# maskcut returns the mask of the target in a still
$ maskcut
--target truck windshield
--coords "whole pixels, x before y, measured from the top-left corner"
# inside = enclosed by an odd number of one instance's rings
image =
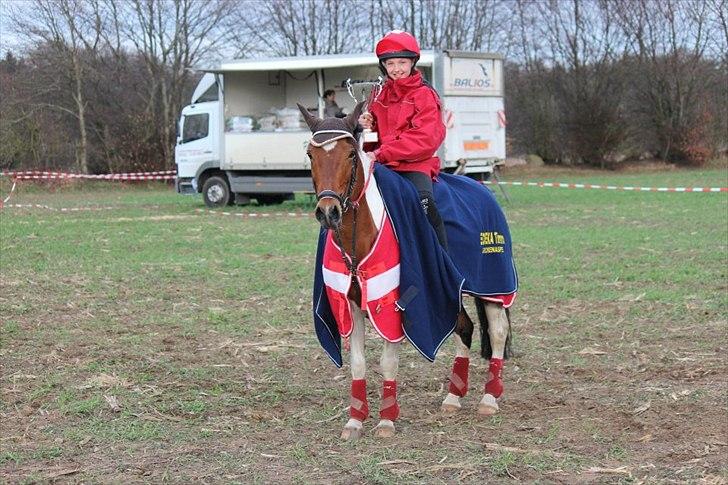
[[[200,114],[187,115],[184,117],[183,130],[183,136],[182,143],[185,143],[204,138],[208,136],[209,122],[209,113],[202,113]]]

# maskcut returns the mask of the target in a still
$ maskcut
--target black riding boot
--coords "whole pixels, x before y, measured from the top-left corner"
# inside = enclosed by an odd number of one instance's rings
[[[432,178],[421,172],[399,172],[401,176],[411,181],[417,190],[421,204],[427,216],[428,220],[435,231],[440,244],[446,252],[448,248],[447,238],[444,223],[435,204],[433,193]]]
[[[435,204],[434,199],[431,194],[424,194],[420,191],[420,201],[430,223],[436,233],[439,242],[445,251],[448,251],[448,247],[447,236],[443,220]]]

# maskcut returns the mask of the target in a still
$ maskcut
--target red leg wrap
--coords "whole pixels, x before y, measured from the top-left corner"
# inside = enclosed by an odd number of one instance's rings
[[[383,387],[382,400],[380,412],[380,419],[385,419],[394,421],[398,418],[400,409],[397,400],[397,386],[395,380],[385,380],[383,383]]]
[[[350,417],[363,422],[368,417],[369,413],[366,390],[366,379],[353,379],[351,385],[351,394]]]
[[[503,385],[501,376],[503,364],[503,359],[497,358],[491,358],[489,368],[489,379],[485,386],[485,393],[490,394],[497,398],[500,397],[503,391]]]
[[[468,388],[469,358],[465,357],[456,357],[453,366],[449,386],[449,392],[459,397],[463,397],[467,394]]]

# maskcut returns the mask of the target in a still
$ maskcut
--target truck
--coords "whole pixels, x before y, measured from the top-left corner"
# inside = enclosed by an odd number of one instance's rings
[[[175,151],[176,172],[175,189],[180,194],[202,194],[205,204],[210,208],[249,203],[254,199],[260,204],[276,204],[293,198],[296,192],[313,193],[306,147],[311,135],[296,106],[298,102],[323,118],[325,89],[334,89],[338,105],[346,112],[351,112],[357,101],[348,93],[347,82],[376,82],[380,75],[377,57],[370,53],[233,60],[222,62],[213,67],[201,68],[203,75],[193,93],[190,105],[182,108]],[[460,173],[485,181],[506,156],[505,119],[503,96],[503,57],[497,54],[448,50],[440,51],[424,50],[416,66],[440,96],[444,123],[447,129],[446,139],[438,151],[443,171]]]

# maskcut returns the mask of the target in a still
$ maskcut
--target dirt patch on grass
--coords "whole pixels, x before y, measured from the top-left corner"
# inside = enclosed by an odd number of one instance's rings
[[[725,307],[715,303],[726,283],[710,277],[703,251],[690,258],[671,258],[685,277],[663,284],[686,298],[650,300],[641,281],[625,278],[646,241],[618,253],[572,249],[567,256],[583,269],[600,257],[611,261],[599,274],[536,269],[547,253],[526,248],[550,247],[550,240],[516,240],[522,260],[524,289],[513,312],[516,357],[506,363],[501,413],[485,420],[474,413],[486,379],[487,363],[473,356],[469,391],[460,414],[445,418],[438,410],[446,391],[455,347],[447,342],[434,364],[426,363],[409,344],[402,348],[398,383],[401,409],[396,438],[380,441],[371,435],[379,410],[382,375],[378,365],[381,346],[371,330],[367,345],[369,418],[364,438],[352,444],[338,438],[348,415],[350,368],[336,369],[317,344],[311,327],[310,282],[313,248],[300,244],[302,237],[315,239],[310,220],[277,219],[257,225],[234,218],[192,231],[177,223],[172,231],[153,223],[117,235],[119,216],[135,222],[205,218],[192,213],[96,213],[97,232],[110,241],[87,246],[88,250],[111,247],[117,256],[161,246],[135,265],[120,257],[79,258],[75,246],[58,249],[58,230],[22,214],[4,221],[14,238],[4,237],[3,276],[0,280],[0,480],[9,482],[178,483],[219,482],[266,483],[485,483],[514,481],[557,483],[724,483],[728,468],[727,349]],[[524,208],[516,214],[521,227],[538,228],[541,221]],[[85,224],[63,226],[70,241],[89,234]],[[550,221],[578,239],[582,232],[564,223],[568,214]],[[585,283],[604,286],[590,293],[583,290]],[[259,245],[241,243],[254,232]],[[673,255],[687,249],[676,239]],[[596,205],[584,209],[611,214]],[[619,295],[610,301],[607,290]]]
[[[481,483],[485,480],[541,480],[572,483],[600,483],[634,479],[690,481],[717,480],[726,469],[726,362],[719,357],[727,349],[715,343],[720,326],[697,328],[689,342],[669,334],[655,342],[640,338],[640,329],[626,324],[621,331],[610,332],[608,344],[589,329],[574,327],[575,340],[563,339],[563,326],[553,324],[525,298],[525,311],[514,312],[518,356],[507,363],[501,414],[485,420],[474,415],[487,370],[486,363],[473,358],[470,393],[460,414],[443,418],[437,409],[445,391],[453,349],[447,345],[434,365],[426,364],[409,345],[403,351],[399,378],[402,413],[396,438],[382,442],[369,434],[357,443],[341,443],[337,437],[347,417],[349,369],[337,370],[320,351],[306,323],[292,326],[283,333],[264,327],[248,336],[229,337],[204,326],[193,336],[182,336],[175,327],[129,325],[123,333],[111,333],[82,321],[67,344],[49,341],[54,329],[39,331],[33,340],[10,335],[3,346],[3,451],[0,475],[7,480],[34,479],[81,481],[215,481],[219,479],[290,482],[431,481]],[[567,304],[569,321],[592,320],[595,315],[613,312],[615,304],[596,309],[586,301]],[[381,378],[377,364],[369,366],[369,399],[373,417],[366,424],[368,432],[376,422]],[[376,364],[380,346],[370,334],[368,360]],[[34,325],[21,319],[17,332],[28,333]],[[124,346],[130,336],[140,340]]]

